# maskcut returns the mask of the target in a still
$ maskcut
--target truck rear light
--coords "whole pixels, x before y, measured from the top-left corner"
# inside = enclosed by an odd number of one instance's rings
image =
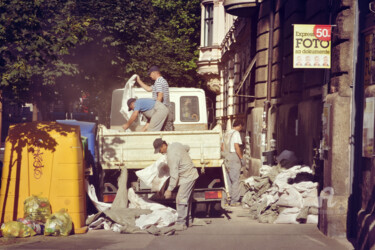
[[[103,202],[108,203],[112,203],[114,200],[116,196],[116,194],[103,194]]]
[[[205,191],[205,199],[221,199],[222,197],[222,192],[220,191]]]

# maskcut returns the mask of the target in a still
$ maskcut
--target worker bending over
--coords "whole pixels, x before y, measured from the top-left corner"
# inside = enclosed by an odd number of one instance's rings
[[[172,192],[176,186],[179,186],[178,192],[176,198],[176,208],[178,215],[178,217],[175,229],[179,231],[185,230],[192,222],[191,210],[192,202],[192,196],[195,183],[199,175],[197,170],[194,166],[189,154],[190,147],[177,142],[172,143],[168,146],[166,142],[159,138],[152,143],[155,149],[155,153],[167,154],[167,161],[170,171],[170,176],[169,185],[164,194],[165,198],[168,199],[172,197]]]
[[[129,111],[134,109],[134,111],[128,121],[123,126],[124,130],[128,129],[138,116],[139,113],[142,113],[148,120],[146,124],[142,129],[142,131],[161,131],[161,130],[166,119],[169,111],[167,107],[160,102],[149,98],[139,98],[141,99],[130,98],[127,102],[128,107]]]

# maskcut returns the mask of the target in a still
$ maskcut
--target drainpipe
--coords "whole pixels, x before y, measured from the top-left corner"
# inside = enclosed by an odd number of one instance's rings
[[[356,118],[357,112],[356,108],[357,88],[356,84],[357,78],[357,68],[356,70],[359,41],[359,12],[358,1],[355,5],[354,21],[353,44],[353,72],[352,83],[351,87],[352,89],[351,108],[350,129],[350,156],[350,186],[349,194],[352,195],[353,189],[354,165],[355,157],[355,146],[356,122]],[[356,146],[359,147],[359,145]]]
[[[267,141],[268,141],[273,138],[267,138],[267,133],[269,125],[269,110],[271,106],[271,94],[272,72],[273,50],[273,43],[274,21],[274,0],[270,0],[269,26],[269,30],[268,61],[267,83],[266,87],[267,91],[267,93],[266,100],[264,104],[263,121],[262,142],[262,153],[261,160],[263,165],[263,154],[267,149]]]

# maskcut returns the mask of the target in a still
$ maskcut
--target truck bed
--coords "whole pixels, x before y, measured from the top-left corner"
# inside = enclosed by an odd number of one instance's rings
[[[169,144],[173,142],[178,142],[190,146],[190,155],[196,167],[205,167],[209,168],[216,167],[221,167],[222,161],[220,154],[221,136],[220,131],[213,130],[191,131],[169,131],[147,132],[125,132],[108,129],[101,124],[98,128],[98,148],[100,157],[99,161],[103,170],[108,169],[118,169],[124,167],[128,169],[141,169],[150,165],[160,157],[160,154],[154,154],[153,141],[157,138],[161,138]]]

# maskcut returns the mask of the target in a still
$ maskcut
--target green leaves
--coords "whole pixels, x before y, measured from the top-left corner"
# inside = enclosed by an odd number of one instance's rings
[[[69,54],[69,50],[77,45],[78,43],[87,39],[87,30],[90,20],[75,14],[75,1],[66,1],[50,0],[46,1],[38,0],[10,0],[4,1],[0,5],[0,11],[1,15],[0,22],[0,72],[1,74],[0,85],[5,86],[12,85],[11,92],[18,88],[23,90],[25,86],[31,86],[35,84],[48,85],[54,85],[57,77],[64,75],[73,75],[78,73],[77,67],[64,61],[63,56]],[[24,101],[28,101],[32,98],[32,93],[25,93]]]
[[[99,104],[91,107],[98,112],[108,115],[111,89],[122,87],[131,74],[137,73],[148,83],[152,83],[147,74],[147,69],[152,65],[159,65],[164,76],[172,86],[199,86],[200,80],[196,72],[200,29],[200,0],[146,0],[142,1],[126,0],[1,0],[0,6],[0,88],[11,91],[20,100],[27,102],[33,99],[35,95],[48,86],[46,93],[54,93],[53,98],[58,97],[64,100],[72,100],[71,93],[66,89],[74,89],[75,95],[83,91],[88,92]],[[49,89],[55,87],[55,92]]]

